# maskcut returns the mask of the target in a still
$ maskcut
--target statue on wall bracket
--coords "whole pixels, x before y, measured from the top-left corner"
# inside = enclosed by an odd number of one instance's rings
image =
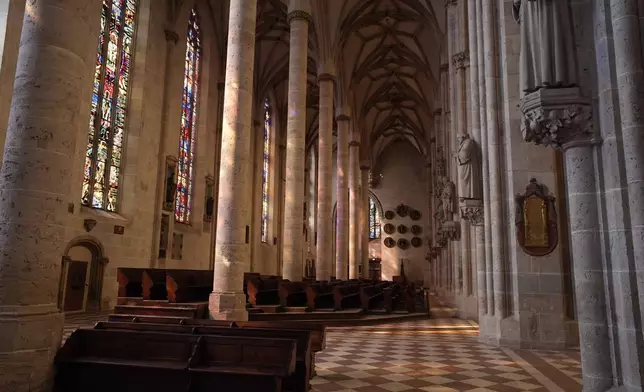
[[[558,243],[558,236],[557,217],[555,207],[555,198],[546,194],[543,185],[539,184],[533,177],[528,185],[524,194],[519,194],[515,196],[516,204],[516,215],[515,222],[517,229],[517,240],[520,247],[529,255],[538,257],[547,255],[553,252]]]
[[[460,197],[468,199],[482,199],[482,173],[480,156],[477,142],[470,138],[470,134],[460,134],[457,139],[459,144],[456,159],[458,164],[459,184]]]

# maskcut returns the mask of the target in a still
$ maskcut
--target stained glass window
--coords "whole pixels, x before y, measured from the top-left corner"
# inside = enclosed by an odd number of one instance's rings
[[[175,213],[175,221],[188,224],[190,220],[192,201],[195,143],[199,76],[201,59],[201,35],[198,16],[194,8],[191,13],[188,29],[185,59],[180,140],[178,166],[178,174]]]
[[[270,133],[271,121],[270,106],[267,98],[264,102],[264,128],[263,151],[263,161],[262,184],[262,205],[261,228],[261,242],[268,242],[268,221],[269,213],[268,194],[269,188],[268,184],[270,155]]]
[[[101,28],[98,40],[89,126],[89,135],[86,152],[81,204],[109,211],[117,211],[120,188],[121,167],[130,77],[134,42],[136,12],[137,0],[104,0],[101,15]]]
[[[369,197],[369,236],[370,240],[373,239],[379,239],[381,235],[380,213],[375,202],[373,198]]]

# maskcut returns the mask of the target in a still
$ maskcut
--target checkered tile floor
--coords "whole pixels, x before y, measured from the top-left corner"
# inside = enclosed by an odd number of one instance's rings
[[[485,345],[477,341],[478,327],[475,323],[456,319],[433,319],[360,327],[329,328],[327,332],[327,348],[316,355],[316,366],[317,376],[311,382],[313,392],[419,392],[455,392],[459,391],[480,392],[581,392],[581,371],[578,352],[538,351],[511,350]],[[65,339],[77,327],[91,327],[96,321],[106,318],[106,314],[67,315],[65,329]]]

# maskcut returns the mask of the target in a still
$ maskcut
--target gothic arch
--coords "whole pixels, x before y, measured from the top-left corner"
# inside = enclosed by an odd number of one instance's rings
[[[106,265],[110,262],[105,253],[104,246],[97,238],[84,234],[73,239],[66,245],[62,260],[58,303],[62,311],[72,311],[101,310],[103,281]]]

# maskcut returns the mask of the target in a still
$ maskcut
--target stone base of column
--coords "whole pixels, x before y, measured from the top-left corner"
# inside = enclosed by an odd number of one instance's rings
[[[54,357],[61,344],[64,324],[64,316],[55,305],[50,306],[0,307],[0,391],[25,392],[47,392],[52,390],[54,373],[52,365]]]
[[[478,320],[478,300],[476,296],[466,296],[461,293],[456,296],[456,306],[458,310],[457,315],[458,319],[469,320]]]
[[[209,298],[209,317],[215,320],[244,321],[248,321],[248,313],[246,309],[246,296],[244,293],[228,292],[223,293],[217,292],[212,292]]]

